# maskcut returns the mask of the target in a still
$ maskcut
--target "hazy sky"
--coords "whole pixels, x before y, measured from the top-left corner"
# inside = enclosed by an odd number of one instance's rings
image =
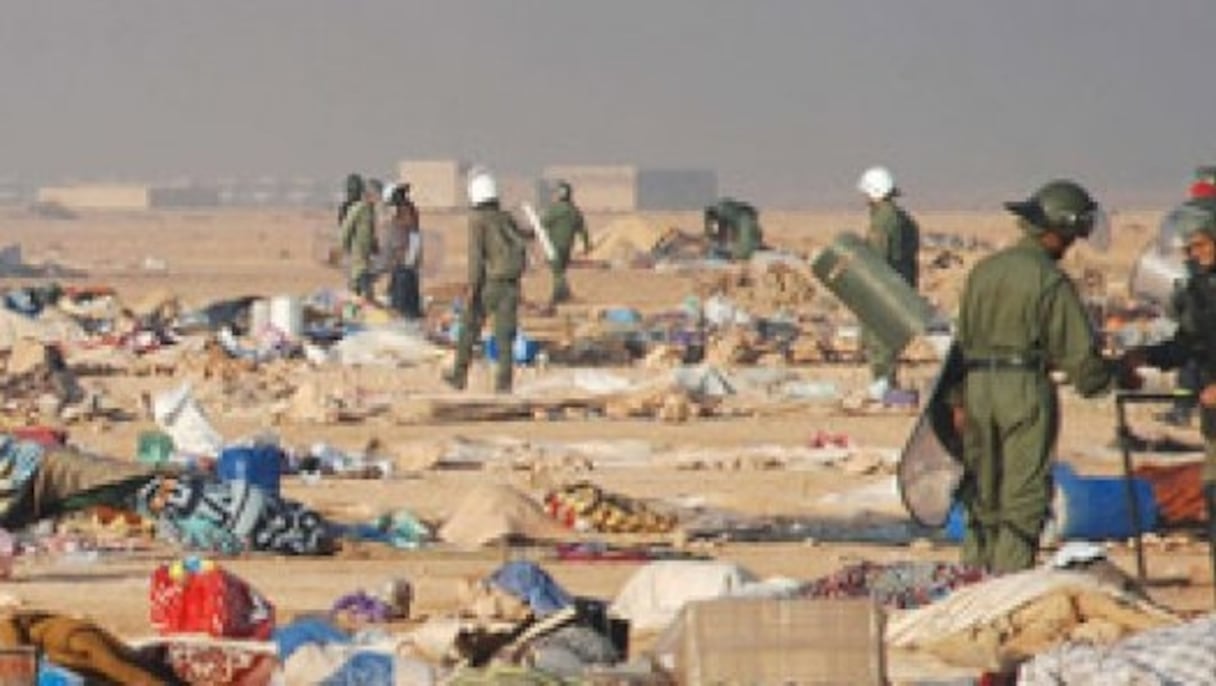
[[[1196,163],[1216,161],[1216,3],[1211,0],[339,0],[0,0],[0,175],[29,179],[311,176],[339,182],[348,170],[384,172],[402,157],[480,160],[503,172],[535,173],[547,163],[631,163],[655,167],[709,167],[718,170],[723,191],[782,207],[855,203],[852,185],[864,166],[880,161],[894,169],[911,205],[987,207],[1058,175],[1074,175],[1107,199],[1128,204],[1179,197]]]

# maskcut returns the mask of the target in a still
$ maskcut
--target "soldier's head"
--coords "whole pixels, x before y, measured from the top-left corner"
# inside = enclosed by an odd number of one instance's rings
[[[1027,199],[1005,203],[1006,208],[1019,217],[1019,222],[1024,231],[1039,238],[1054,256],[1058,258],[1078,239],[1091,239],[1101,247],[1109,240],[1109,231],[1105,215],[1098,204],[1083,187],[1073,181],[1060,179],[1048,182]]]
[[[375,178],[367,179],[366,188],[365,199],[372,203],[378,203],[383,200],[384,184],[381,180]]]
[[[553,199],[556,201],[570,201],[572,198],[572,187],[566,180],[558,180],[553,185],[552,191]]]
[[[868,203],[874,203],[894,197],[899,194],[899,190],[891,173],[886,167],[876,166],[868,169],[862,174],[857,183],[857,188],[866,198]]]
[[[351,173],[346,177],[345,184],[345,189],[347,200],[358,200],[362,198],[364,190],[364,183],[363,179],[359,174]]]
[[[498,192],[495,179],[487,169],[479,168],[471,172],[468,183],[468,195],[470,203],[474,208],[498,202]]]
[[[1213,271],[1216,267],[1216,199],[1195,199],[1187,202],[1175,212],[1187,260],[1193,267],[1205,272]]]

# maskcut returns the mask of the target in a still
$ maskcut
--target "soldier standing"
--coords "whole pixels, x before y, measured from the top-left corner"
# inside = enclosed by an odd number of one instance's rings
[[[1100,354],[1099,341],[1074,284],[1057,264],[1076,240],[1106,229],[1104,215],[1085,189],[1070,180],[1054,180],[1026,200],[1005,204],[1017,216],[1025,236],[1017,243],[983,259],[968,275],[961,298],[957,332],[966,371],[961,385],[964,479],[960,492],[967,518],[962,561],[1002,573],[1032,567],[1051,499],[1051,456],[1058,436],[1059,414],[1057,391],[1049,373],[1064,372],[1079,394],[1088,398],[1111,390],[1120,371],[1132,368],[1107,361]],[[1131,371],[1124,383],[1134,385]]]
[[[566,272],[576,237],[581,237],[584,255],[590,253],[590,242],[583,215],[572,199],[572,187],[567,181],[558,181],[554,186],[552,204],[548,207],[541,221],[543,228],[548,234],[555,253],[550,261],[550,265],[553,281],[549,307],[554,308],[557,304],[571,300],[572,294],[566,278]]]
[[[747,261],[763,244],[763,238],[757,210],[751,204],[730,198],[723,198],[716,204],[706,208],[704,213],[705,231],[717,255],[736,261]]]
[[[858,189],[866,198],[870,216],[867,242],[914,290],[918,284],[919,227],[910,215],[894,201],[900,192],[890,171],[883,167],[872,167],[864,172],[858,182]],[[871,399],[881,401],[888,390],[897,388],[897,353],[889,349],[874,331],[867,329],[863,331],[863,348],[870,366],[872,384],[869,393]]]
[[[526,255],[525,239],[510,214],[500,208],[496,183],[489,171],[479,170],[472,173],[468,183],[468,195],[472,207],[468,228],[468,280],[465,291],[465,307],[461,314],[460,329],[454,368],[444,376],[446,382],[454,388],[463,390],[466,386],[474,339],[478,337],[486,317],[492,314],[494,337],[497,348],[497,362],[494,388],[497,393],[511,393],[513,371],[512,348],[517,328],[517,314],[521,293],[520,280],[524,271]]]
[[[375,210],[375,206],[379,199],[379,189],[370,183],[363,183],[361,179],[357,184],[348,180],[348,193],[357,188],[362,191],[362,196],[357,200],[351,197],[342,212],[341,234],[343,248],[349,259],[349,288],[358,296],[368,301],[373,300],[374,274],[372,270],[372,258],[379,253]]]
[[[1180,219],[1189,276],[1175,297],[1177,330],[1171,339],[1128,354],[1136,362],[1143,361],[1152,366],[1164,369],[1175,369],[1193,363],[1196,373],[1201,432],[1205,442],[1205,456],[1202,478],[1208,521],[1209,543],[1212,548],[1213,568],[1216,572],[1216,199],[1193,199],[1180,207]]]

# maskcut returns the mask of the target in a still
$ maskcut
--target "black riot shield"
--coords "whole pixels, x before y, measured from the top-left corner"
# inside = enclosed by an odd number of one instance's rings
[[[945,524],[954,501],[956,491],[963,477],[962,452],[962,438],[954,427],[952,410],[947,397],[950,390],[962,382],[964,371],[962,354],[956,342],[952,343],[932,386],[928,397],[901,454],[897,469],[897,476],[900,494],[906,508],[914,520],[924,526],[939,527]]]

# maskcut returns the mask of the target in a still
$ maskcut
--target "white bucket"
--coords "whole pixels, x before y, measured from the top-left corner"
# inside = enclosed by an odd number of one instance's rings
[[[194,397],[189,383],[178,388],[158,393],[153,397],[152,406],[154,417],[159,427],[172,437],[175,445],[184,452],[196,455],[216,456],[224,446],[223,438],[212,426]]]
[[[255,300],[250,305],[249,328],[250,334],[257,334],[267,329],[271,322],[271,303],[267,300]]]
[[[302,334],[303,326],[303,317],[302,302],[297,296],[289,295],[282,295],[271,298],[269,316],[270,324],[290,338],[297,338]]]

